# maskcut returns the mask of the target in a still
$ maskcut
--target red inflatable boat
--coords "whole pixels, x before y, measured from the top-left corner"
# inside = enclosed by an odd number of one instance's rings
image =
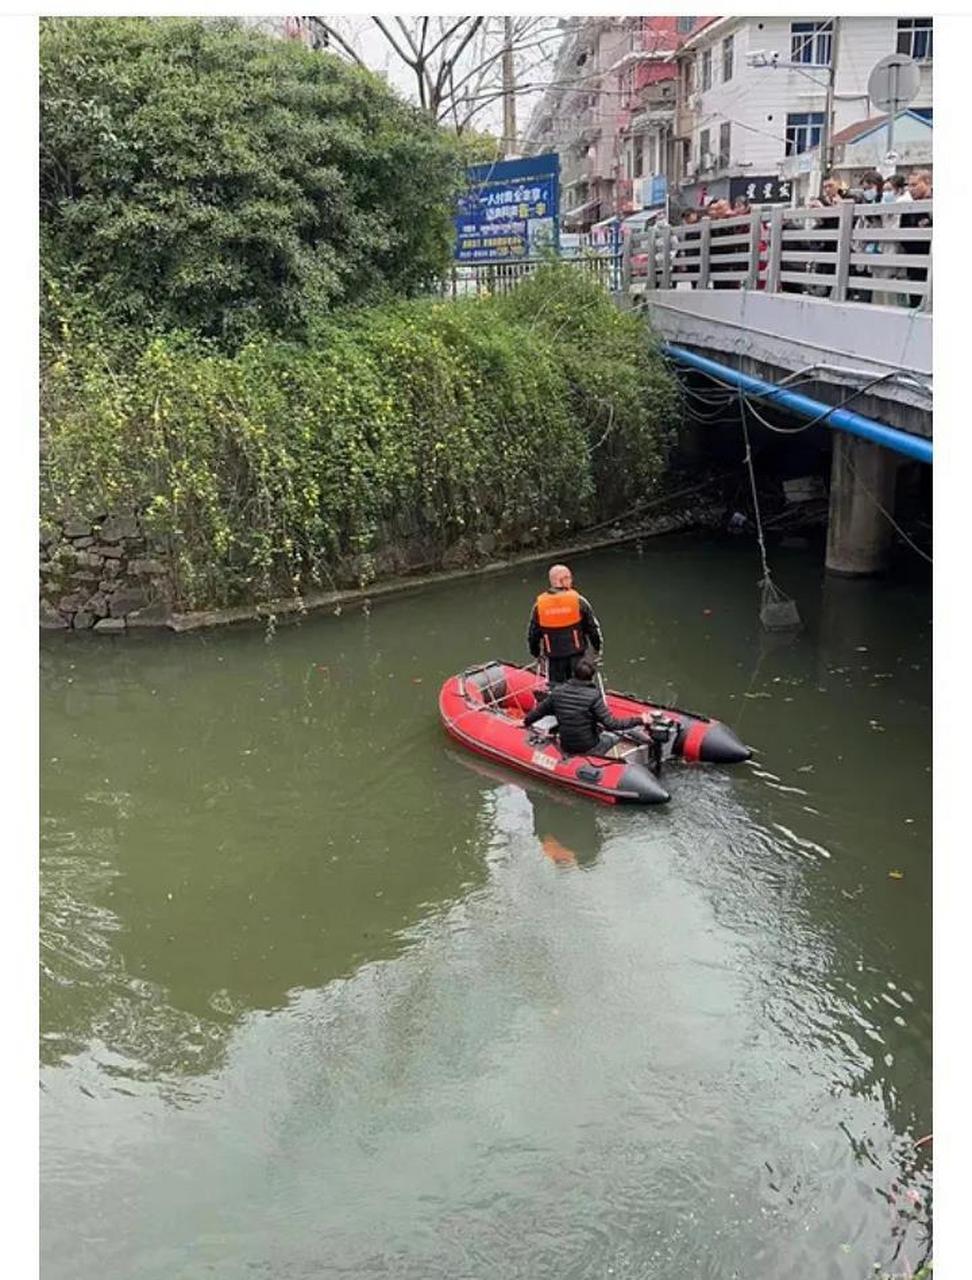
[[[604,696],[613,715],[624,718],[648,712],[652,718],[640,742],[621,739],[617,758],[564,755],[555,739],[550,737],[543,721],[527,728],[521,721],[547,690],[546,682],[531,668],[493,661],[470,668],[444,682],[439,697],[440,716],[447,733],[467,748],[490,759],[560,784],[609,804],[661,804],[671,797],[658,778],[665,759],[677,758],[687,762],[737,763],[749,759],[751,752],[726,725],[700,715],[666,707],[656,707],[633,694],[607,691]]]

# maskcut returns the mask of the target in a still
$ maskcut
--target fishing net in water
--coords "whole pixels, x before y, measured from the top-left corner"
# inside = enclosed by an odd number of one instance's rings
[[[744,459],[749,476],[763,576],[759,583],[761,594],[759,616],[762,627],[769,631],[782,631],[800,628],[801,621],[795,601],[779,589],[772,581],[768,563],[749,434],[747,425],[745,396],[740,386],[739,393],[741,425],[745,446]]]
[[[768,572],[760,581],[760,604],[759,615],[761,624],[766,630],[775,631],[788,630],[798,628],[802,625],[796,602],[777,587]]]

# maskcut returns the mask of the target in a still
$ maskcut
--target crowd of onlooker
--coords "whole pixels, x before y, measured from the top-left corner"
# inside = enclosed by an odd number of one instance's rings
[[[832,175],[822,182],[820,195],[806,201],[806,208],[835,208],[843,202],[875,206],[874,213],[859,210],[854,219],[848,300],[917,307],[923,298],[918,294],[862,288],[864,280],[923,281],[928,277],[925,264],[913,267],[900,263],[901,257],[929,254],[931,238],[902,238],[868,235],[877,229],[932,228],[930,211],[908,212],[907,204],[932,199],[933,190],[930,172],[919,168],[908,175],[894,174],[887,178],[875,170],[864,173],[854,188]],[[806,238],[788,237],[781,250],[782,276],[780,290],[829,297],[832,285],[819,279],[836,273],[836,238],[814,238],[813,230],[837,228],[834,219],[805,217],[784,219],[784,230],[805,230]],[[711,227],[709,238],[709,288],[743,288],[740,270],[745,268],[746,245],[728,239],[746,232],[745,226],[738,224]],[[681,227],[695,226],[704,219],[716,224],[752,213],[751,203],[741,196],[731,201],[717,196],[702,207],[684,209],[679,220]],[[684,237],[674,230],[669,241],[673,283],[696,287],[693,273],[701,251],[698,236]],[[765,265],[769,253],[769,205],[761,205],[758,288],[765,288]],[[894,259],[886,265],[854,263],[853,258],[874,254]],[[803,275],[817,278],[805,281],[791,278]]]

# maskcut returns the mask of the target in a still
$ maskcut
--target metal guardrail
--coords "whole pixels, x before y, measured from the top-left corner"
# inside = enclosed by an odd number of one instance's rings
[[[741,289],[802,294],[839,301],[859,301],[888,305],[915,306],[930,312],[932,304],[932,200],[875,205],[846,202],[827,207],[755,206],[750,213],[719,220],[704,218],[694,225],[656,227],[627,237],[622,258],[621,293],[632,301],[650,291],[680,289]],[[927,226],[900,226],[902,216],[928,216]]]
[[[486,295],[502,295],[510,292],[522,281],[533,275],[545,263],[545,259],[530,259],[503,263],[454,264],[448,276],[439,282],[438,291],[441,296],[451,298]],[[623,277],[623,256],[611,249],[603,251],[583,249],[580,253],[560,259],[573,267],[590,275],[612,293],[620,293]]]

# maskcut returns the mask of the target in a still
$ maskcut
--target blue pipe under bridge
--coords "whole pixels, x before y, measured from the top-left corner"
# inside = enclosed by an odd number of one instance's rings
[[[846,408],[830,406],[800,393],[744,373],[675,344],[662,344],[662,352],[674,360],[705,373],[723,383],[741,389],[808,419],[819,419],[829,427],[841,430],[880,445],[912,459],[931,465],[933,461],[932,441],[900,430],[880,421],[865,417]]]

